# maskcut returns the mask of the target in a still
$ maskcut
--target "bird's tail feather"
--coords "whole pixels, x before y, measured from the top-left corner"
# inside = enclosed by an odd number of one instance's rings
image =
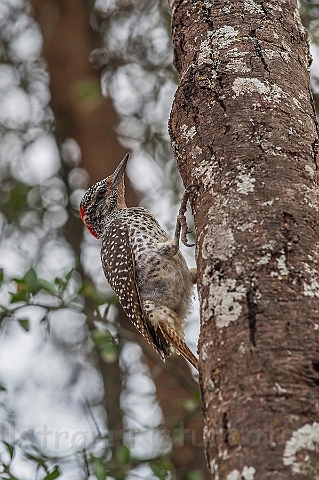
[[[175,330],[166,323],[161,323],[160,328],[167,340],[172,344],[179,354],[180,354],[188,361],[192,364],[194,368],[198,371],[198,360],[188,347],[184,341],[180,337],[176,335]]]

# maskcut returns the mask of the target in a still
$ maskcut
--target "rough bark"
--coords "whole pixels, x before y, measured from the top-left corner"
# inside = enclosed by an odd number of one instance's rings
[[[175,49],[175,64],[181,78],[171,114],[170,133],[178,164],[185,185],[192,183],[199,185],[198,194],[193,203],[197,241],[198,285],[201,303],[200,371],[205,429],[205,445],[208,463],[213,478],[231,480],[319,478],[319,426],[318,421],[319,369],[319,287],[318,276],[319,244],[317,168],[318,132],[309,82],[309,55],[307,34],[301,24],[295,0],[267,1],[250,0],[218,1],[171,0],[173,38]]]

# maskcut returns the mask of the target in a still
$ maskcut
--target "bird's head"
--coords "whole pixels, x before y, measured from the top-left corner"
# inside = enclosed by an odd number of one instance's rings
[[[103,233],[105,221],[107,216],[120,209],[126,208],[125,199],[125,190],[124,181],[125,171],[129,155],[128,153],[118,166],[113,174],[103,180],[99,181],[88,189],[82,199],[80,205],[80,215],[83,222],[92,235],[97,238],[101,237]]]

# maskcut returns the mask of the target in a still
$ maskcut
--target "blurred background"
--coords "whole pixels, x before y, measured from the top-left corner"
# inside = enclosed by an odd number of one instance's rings
[[[170,15],[166,0],[30,0],[0,0],[0,395],[0,478],[24,480],[141,479],[208,479],[202,443],[203,430],[197,375],[185,361],[176,355],[164,363],[135,330],[121,310],[103,275],[100,262],[100,244],[84,228],[78,214],[79,203],[87,187],[113,172],[125,153],[132,152],[128,168],[127,195],[128,205],[145,205],[171,235],[174,231],[176,215],[183,189],[171,150],[167,129],[168,118],[178,79],[174,66],[170,32]],[[317,37],[319,30],[319,2],[300,2],[303,23],[310,29],[313,55],[312,82],[315,99],[319,90]],[[194,309],[186,327],[186,341],[195,353],[199,331],[198,302],[194,293]],[[194,249],[183,249],[190,267],[194,266]]]

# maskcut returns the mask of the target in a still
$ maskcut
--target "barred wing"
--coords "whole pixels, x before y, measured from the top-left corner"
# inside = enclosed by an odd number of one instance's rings
[[[107,230],[102,239],[101,256],[102,266],[107,280],[117,296],[126,314],[137,329],[147,341],[161,356],[164,360],[165,355],[170,355],[170,348],[169,344],[159,329],[155,331],[154,327],[147,321],[142,309],[142,304],[137,283],[134,254],[131,246],[127,227],[118,219],[114,219],[109,225]]]

